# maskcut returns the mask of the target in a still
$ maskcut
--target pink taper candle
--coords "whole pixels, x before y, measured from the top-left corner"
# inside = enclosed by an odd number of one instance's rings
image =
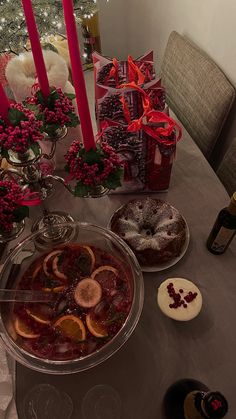
[[[31,0],[22,0],[23,7],[30,40],[32,52],[33,54],[38,81],[43,95],[45,98],[49,96],[50,92],[49,84],[45,65],[42,51],[38,32],[34,15]]]
[[[92,148],[96,148],[91,119],[89,108],[88,100],[86,90],[85,82],[81,60],[79,43],[78,39],[77,30],[74,14],[73,4],[72,0],[62,0],[64,12],[64,16],[65,22],[70,56],[72,73],[78,108],[80,119],[84,145],[85,149],[88,151]]]
[[[8,118],[8,112],[10,105],[10,103],[7,97],[2,85],[0,83],[0,117],[1,117],[5,120],[9,119]]]

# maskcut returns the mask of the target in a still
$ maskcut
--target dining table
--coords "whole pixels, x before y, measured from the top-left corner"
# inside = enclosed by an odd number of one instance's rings
[[[190,242],[186,253],[178,263],[162,271],[143,273],[145,294],[142,313],[137,326],[129,339],[119,351],[106,361],[86,371],[69,375],[51,375],[34,371],[16,362],[14,370],[14,393],[19,419],[38,418],[42,416],[25,411],[31,397],[42,392],[46,404],[57,393],[58,399],[56,411],[44,419],[114,419],[164,419],[163,410],[163,399],[169,386],[180,379],[190,378],[200,381],[212,390],[218,390],[224,394],[229,404],[228,419],[236,419],[236,335],[234,322],[236,318],[236,239],[223,255],[215,255],[209,252],[206,246],[207,239],[219,210],[228,205],[230,198],[217,176],[187,131],[183,127],[183,137],[177,146],[176,158],[173,166],[170,186],[167,192],[155,193],[109,194],[100,198],[75,198],[60,184],[56,184],[51,196],[45,201],[49,210],[59,210],[67,212],[76,220],[106,227],[114,211],[131,199],[142,198],[149,195],[166,201],[178,209],[186,220],[190,231]],[[184,322],[176,321],[165,316],[158,307],[157,300],[158,287],[165,279],[182,277],[193,281],[200,289],[203,299],[203,305],[200,314],[193,320]],[[92,73],[87,72],[86,79],[92,114],[94,103]],[[29,234],[31,222],[39,216],[39,208],[33,208],[24,235]]]

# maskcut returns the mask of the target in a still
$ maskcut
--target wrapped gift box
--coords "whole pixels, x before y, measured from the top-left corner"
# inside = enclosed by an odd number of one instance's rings
[[[163,122],[138,126],[140,121],[135,121],[137,128],[135,128],[135,124],[130,125],[126,125],[112,121],[107,120],[102,132],[102,139],[108,142],[118,153],[124,166],[124,175],[121,188],[117,189],[115,193],[129,193],[138,191],[149,192],[166,191],[169,187],[172,167],[175,156],[177,142],[181,137],[181,130],[168,116],[164,114],[163,118],[173,122],[171,128],[165,129]],[[158,115],[163,113],[158,112]]]

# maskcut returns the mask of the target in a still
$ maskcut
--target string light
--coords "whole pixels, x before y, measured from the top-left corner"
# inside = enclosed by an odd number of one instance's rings
[[[16,53],[18,53],[26,49],[28,45],[28,34],[25,23],[24,15],[22,11],[22,5],[21,0],[0,0],[0,52],[10,51]],[[38,29],[43,40],[48,34],[55,35],[63,28],[64,22],[62,2],[57,0],[34,0],[33,3]],[[81,23],[83,18],[91,19],[98,10],[97,0],[74,0],[75,17],[77,22]]]

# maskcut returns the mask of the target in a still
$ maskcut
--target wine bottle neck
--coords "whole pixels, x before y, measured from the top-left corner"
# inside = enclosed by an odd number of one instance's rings
[[[236,192],[235,192],[232,197],[230,203],[228,207],[228,212],[232,215],[236,216]]]
[[[231,215],[236,216],[236,205],[231,202],[227,209],[228,209],[228,211]]]

